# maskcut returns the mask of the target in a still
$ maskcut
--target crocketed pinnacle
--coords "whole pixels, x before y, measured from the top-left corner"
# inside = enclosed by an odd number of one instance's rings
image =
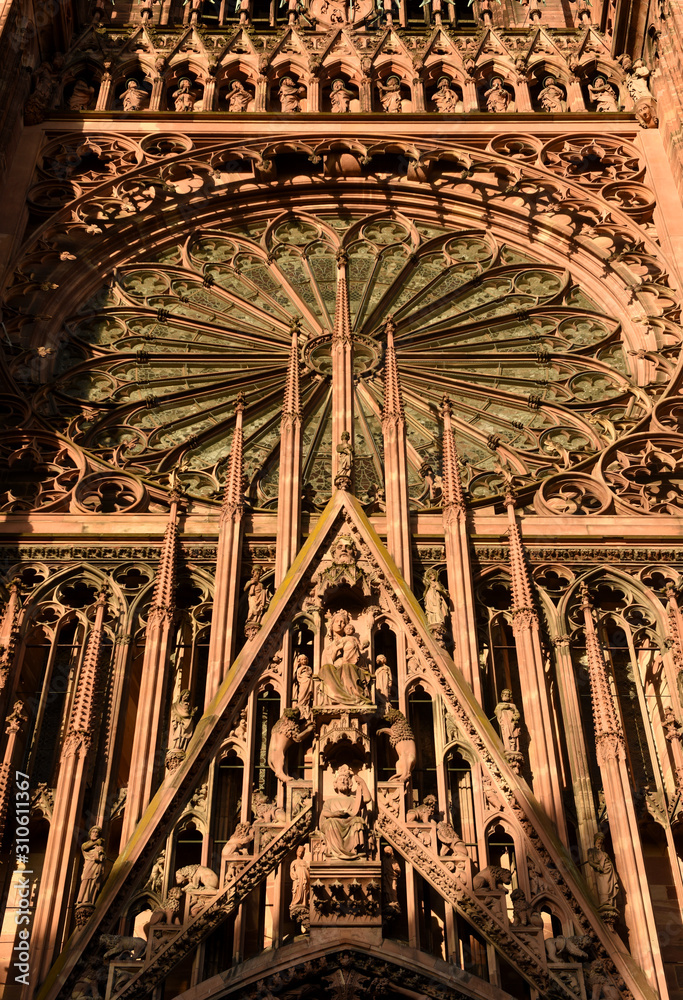
[[[9,596],[0,623],[0,667],[9,666],[18,631],[20,604],[20,578],[13,578],[9,588]],[[3,683],[0,679],[0,687]]]
[[[521,534],[515,514],[515,500],[512,488],[508,486],[505,495],[505,504],[508,511],[511,577],[513,604],[513,613],[530,615],[532,620],[537,622],[537,618]]]
[[[351,342],[351,327],[348,286],[346,266],[348,258],[345,251],[341,250],[337,254],[337,290],[333,336],[333,342]]]
[[[165,532],[160,555],[149,618],[150,625],[160,615],[172,613],[175,603],[175,592],[178,530],[177,515],[177,493],[176,498],[172,497],[172,501],[169,519]]]
[[[102,648],[104,615],[106,607],[106,596],[102,591],[97,597],[94,623],[90,631],[78,679],[70,722],[62,752],[64,758],[77,752],[80,748],[87,749],[91,743],[95,725],[96,699],[99,667]]]
[[[442,402],[442,416],[444,423],[444,429],[442,449],[443,485],[443,496],[444,506],[453,508],[464,513],[466,508],[465,500],[459,466],[459,460],[451,422],[452,410],[449,397],[444,395]]]
[[[404,410],[394,342],[395,324],[390,316],[385,323],[386,341],[383,408],[382,413],[382,422],[404,420]]]
[[[282,416],[282,420],[301,420],[299,368],[299,360],[298,339],[300,332],[299,321],[293,321],[291,329],[292,337],[290,351],[289,362],[284,395]]]
[[[221,512],[221,518],[233,515],[243,509],[243,416],[245,404],[245,395],[240,392],[237,397],[235,407],[236,419],[231,451],[228,462],[227,476]]]
[[[586,643],[586,652],[589,675],[596,741],[600,742],[608,739],[623,743],[623,733],[610,686],[604,657],[600,645],[593,618],[593,606],[587,586],[583,584],[580,589],[581,605],[583,612]]]

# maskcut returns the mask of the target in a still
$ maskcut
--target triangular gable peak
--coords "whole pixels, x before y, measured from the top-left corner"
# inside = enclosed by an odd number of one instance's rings
[[[437,26],[433,31],[427,42],[427,43],[420,56],[423,62],[427,60],[431,55],[438,56],[448,55],[446,56],[451,59],[457,59],[458,66],[462,66],[462,57],[454,42],[442,28]]]
[[[400,55],[412,61],[413,53],[410,51],[401,38],[393,29],[387,28],[380,40],[373,54],[373,61],[377,61],[382,55]]]
[[[256,55],[257,51],[251,38],[246,30],[242,27],[238,27],[228,39],[225,45],[216,58],[216,62],[220,64],[224,58],[232,53],[237,54],[245,54]]]
[[[357,50],[350,35],[343,27],[339,27],[329,35],[326,42],[321,49],[320,54],[320,60],[324,61],[339,55],[357,56]]]
[[[157,54],[157,49],[152,37],[147,28],[146,24],[143,24],[134,30],[123,46],[118,51],[117,63],[125,61],[124,57],[129,54],[142,51],[147,55],[153,56]]]
[[[566,64],[567,52],[562,50],[544,28],[540,27],[536,32],[526,54],[526,60],[528,61],[533,57],[543,54],[551,56],[562,64]]]
[[[636,998],[651,998],[653,994],[619,940],[603,925],[575,867],[527,785],[510,767],[500,742],[457,667],[430,631],[425,615],[357,500],[340,489],[331,499],[276,592],[258,630],[239,653],[195,731],[183,764],[167,775],[114,867],[88,923],[72,936],[41,991],[41,998],[66,996],[65,982],[75,982],[72,973],[84,952],[93,957],[100,932],[115,930],[129,899],[143,885],[170,826],[184,811],[206,768],[236,726],[248,694],[261,682],[263,669],[280,647],[298,615],[327,620],[339,607],[354,606],[357,617],[386,618],[401,637],[418,679],[441,697],[454,722],[458,742],[481,767],[480,778],[498,816],[516,830],[527,858],[564,906],[568,906],[580,931],[594,937]],[[530,945],[507,926],[504,912],[494,919],[488,908],[494,901],[480,902],[471,881],[466,888],[406,825],[402,784],[389,781],[377,785],[377,831],[452,905],[459,909],[534,986],[566,992],[555,975],[544,970]],[[177,961],[210,931],[242,897],[225,885],[192,922],[177,931],[178,942],[169,940],[167,947]],[[316,824],[310,805],[298,813],[289,808],[289,824],[267,849],[271,865],[279,862]],[[141,995],[154,971],[148,964],[120,994],[126,998]],[[263,857],[252,860],[249,869],[260,866],[261,877],[268,873]]]

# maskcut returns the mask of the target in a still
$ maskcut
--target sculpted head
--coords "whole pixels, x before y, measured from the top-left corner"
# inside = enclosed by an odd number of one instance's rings
[[[351,792],[353,773],[348,765],[342,765],[336,773],[333,784],[333,787],[336,792]]]

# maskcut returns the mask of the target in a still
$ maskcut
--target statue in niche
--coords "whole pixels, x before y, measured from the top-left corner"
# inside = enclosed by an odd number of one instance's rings
[[[297,84],[290,75],[282,78],[279,89],[279,97],[282,113],[292,113],[301,112],[301,98],[306,95],[306,88]]]
[[[198,709],[190,706],[191,694],[188,688],[180,692],[179,698],[173,704],[171,710],[170,733],[170,750],[185,751],[191,739],[194,729],[194,717]]]
[[[337,474],[335,478],[335,484],[340,488],[348,488],[351,482],[354,458],[354,451],[350,442],[350,432],[345,430],[341,434],[340,442],[336,445],[337,463]]]
[[[292,895],[289,909],[290,917],[295,921],[302,924],[307,924],[310,912],[310,867],[306,856],[306,848],[301,844],[297,849],[295,858],[290,865],[290,877],[292,881]]]
[[[287,751],[293,744],[302,742],[313,730],[312,723],[302,727],[302,721],[298,708],[285,708],[281,717],[274,725],[271,734],[268,750],[268,765],[280,780],[286,783],[292,779],[287,774],[285,768]]]
[[[402,107],[401,86],[399,76],[392,75],[387,78],[386,86],[378,81],[377,86],[380,92],[380,100],[383,108],[386,113],[402,113]]]
[[[229,112],[245,112],[252,98],[251,94],[243,85],[240,80],[233,80],[230,89],[227,93],[227,103]]]
[[[294,685],[293,702],[298,709],[302,719],[310,720],[312,715],[313,681],[313,674],[309,659],[305,654],[300,654],[295,658],[294,673]]]
[[[137,80],[130,78],[126,84],[126,90],[118,96],[122,102],[123,110],[128,112],[146,109],[149,99],[149,95],[146,90],[139,86]]]
[[[89,838],[81,845],[81,849],[84,861],[76,907],[85,906],[94,906],[98,894],[103,880],[106,857],[103,846],[104,842],[101,827],[93,826],[89,832]]]
[[[556,79],[552,76],[547,76],[544,80],[543,89],[539,92],[538,99],[543,110],[548,113],[561,113],[566,111],[565,93],[557,84]]]
[[[333,80],[330,96],[330,100],[332,113],[348,113],[350,108],[350,103],[354,96],[352,91],[346,88],[344,80],[340,78]]]
[[[182,77],[178,83],[178,87],[172,95],[176,113],[188,113],[193,110],[196,101],[196,97],[192,90],[192,81],[186,77]]]
[[[375,687],[376,697],[379,705],[386,711],[390,705],[391,690],[393,683],[393,676],[391,668],[388,663],[386,656],[380,654],[376,657],[375,666]]]
[[[599,832],[594,837],[594,847],[587,852],[587,862],[596,874],[596,880],[599,909],[603,918],[607,921],[616,919],[617,912],[616,901],[619,889],[619,883],[613,861],[604,849],[605,835]]]
[[[350,767],[345,764],[338,768],[333,781],[334,796],[326,797],[320,816],[320,830],[325,839],[327,856],[346,861],[356,861],[365,850],[367,827],[366,817],[372,803],[371,795],[364,780],[358,775],[354,775]]]
[[[446,76],[442,76],[437,83],[437,88],[432,96],[432,100],[436,106],[438,113],[445,114],[450,113],[454,113],[462,111],[462,103],[456,90],[452,87],[450,79]]]
[[[342,609],[333,615],[330,625],[331,634],[323,649],[322,662],[318,676],[321,686],[321,700],[324,705],[338,705],[346,707],[361,707],[372,704],[368,694],[368,672],[364,665],[365,658],[358,635],[347,611]]]
[[[431,568],[425,575],[424,605],[426,617],[430,627],[443,627],[449,614],[448,593],[439,580],[437,571]]]
[[[384,715],[384,720],[389,723],[389,727],[377,730],[377,735],[385,734],[389,736],[391,745],[398,755],[395,774],[390,777],[388,781],[399,781],[405,784],[409,779],[416,761],[416,746],[413,732],[404,715],[396,709],[391,709]]]
[[[588,85],[591,102],[595,104],[597,112],[609,113],[618,111],[617,93],[612,85],[607,82],[603,77],[597,76],[592,85]]]
[[[89,108],[93,96],[95,92],[94,88],[88,85],[88,83],[82,80],[76,80],[73,91],[68,102],[69,110],[74,111],[83,111]]]
[[[501,78],[497,77],[491,80],[490,88],[485,92],[484,96],[487,111],[491,113],[502,113],[507,112],[512,100],[511,94],[504,86]]]
[[[650,70],[646,67],[641,59],[638,59],[633,62],[631,74],[627,77],[626,84],[627,90],[635,103],[643,98],[654,99],[649,87]]]
[[[504,689],[501,693],[501,699],[494,710],[500,731],[502,741],[507,753],[519,754],[519,743],[521,728],[521,717],[518,709],[512,700],[512,692],[508,689]]]
[[[398,881],[401,874],[401,867],[394,854],[392,847],[387,845],[383,848],[381,862],[383,899],[383,914],[386,919],[400,914],[400,905],[398,897]]]
[[[261,581],[262,571],[260,567],[254,567],[250,579],[244,588],[248,602],[248,614],[245,626],[245,631],[260,629],[261,622],[269,601],[269,595],[267,590]]]

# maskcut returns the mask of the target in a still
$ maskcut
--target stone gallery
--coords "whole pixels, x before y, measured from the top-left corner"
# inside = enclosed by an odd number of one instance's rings
[[[124,0],[5,0],[0,28],[0,251],[3,267],[0,469],[0,827],[2,831],[0,993],[17,1000],[683,1000],[683,26],[682,0]]]

